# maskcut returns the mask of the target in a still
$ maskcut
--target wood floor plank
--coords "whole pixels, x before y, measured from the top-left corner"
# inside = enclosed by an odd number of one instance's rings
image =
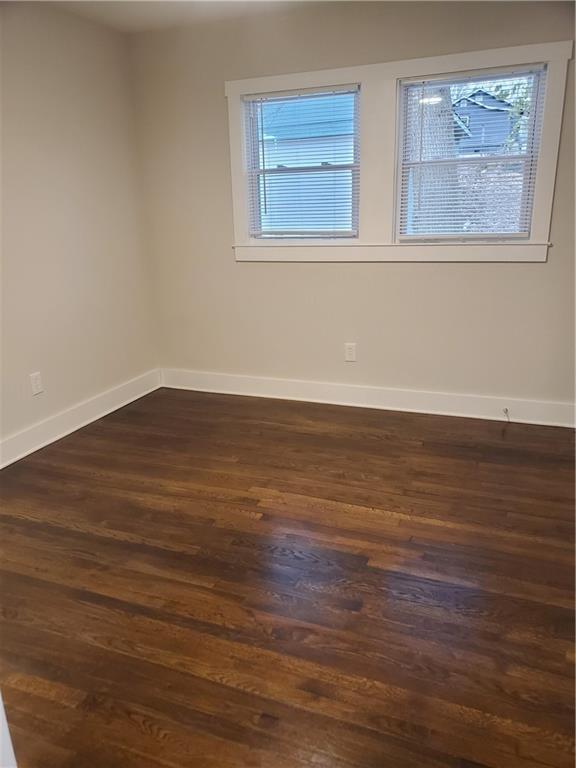
[[[3,470],[0,476],[2,623],[0,631],[0,682],[21,768],[305,768],[471,768],[566,768],[573,765],[574,595],[574,450],[571,430],[160,389]]]

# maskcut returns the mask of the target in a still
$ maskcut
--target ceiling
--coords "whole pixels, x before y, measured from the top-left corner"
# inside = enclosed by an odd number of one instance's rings
[[[56,2],[58,6],[124,31],[134,32],[173,26],[183,24],[237,17],[260,13],[276,8],[292,5],[293,3],[265,0],[192,0],[76,0],[65,2]]]
[[[232,18],[277,10],[306,2],[315,2],[319,0],[293,0],[289,3],[278,0],[136,0],[70,0],[65,2],[54,2],[59,6],[124,31],[133,32],[227,18]],[[361,2],[364,0],[322,0],[330,2]],[[382,2],[386,0],[370,0],[374,2]],[[398,0],[405,3],[411,0]],[[459,0],[463,2],[474,0]],[[489,0],[495,3],[499,0]]]

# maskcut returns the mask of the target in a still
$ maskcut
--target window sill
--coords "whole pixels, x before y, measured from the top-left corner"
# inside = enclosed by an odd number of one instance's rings
[[[345,244],[341,242],[337,245],[322,243],[306,244],[266,243],[255,245],[234,245],[236,261],[263,262],[458,262],[494,263],[503,262],[546,262],[549,244],[529,242],[517,243],[447,243],[357,244]]]

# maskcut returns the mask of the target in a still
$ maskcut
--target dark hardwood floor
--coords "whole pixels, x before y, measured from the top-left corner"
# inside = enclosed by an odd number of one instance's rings
[[[21,768],[573,768],[573,433],[565,429],[165,390],[150,395],[3,470],[2,474],[2,610],[0,683]]]

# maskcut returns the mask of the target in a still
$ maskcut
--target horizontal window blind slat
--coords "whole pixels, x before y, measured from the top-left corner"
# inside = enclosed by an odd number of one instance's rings
[[[245,153],[250,233],[251,237],[294,236],[326,237],[355,236],[358,230],[359,174],[358,86],[322,89],[311,92],[294,92],[252,96],[244,98]]]
[[[545,66],[492,75],[481,74],[417,82],[401,81],[401,128],[397,233],[400,239],[420,236],[424,239],[472,235],[478,236],[529,235],[542,121],[545,80]]]
[[[423,160],[407,161],[403,162],[403,168],[416,167],[424,167],[458,165],[467,165],[484,164],[497,161],[501,163],[523,162],[528,159],[526,155],[499,155],[495,154],[489,157],[485,156],[463,156],[456,158],[445,158],[429,160]]]
[[[304,173],[308,174],[316,172],[329,172],[343,170],[359,170],[359,166],[354,164],[327,164],[323,165],[301,166],[296,166],[269,168],[260,168],[249,172],[257,176],[267,175],[282,174],[289,175],[293,173]]]

